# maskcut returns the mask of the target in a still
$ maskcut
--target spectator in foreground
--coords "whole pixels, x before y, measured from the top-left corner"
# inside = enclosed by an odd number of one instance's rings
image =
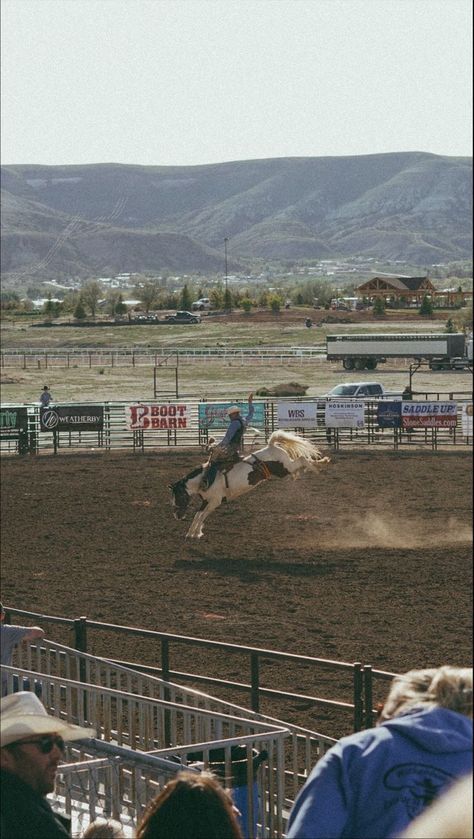
[[[61,719],[49,715],[41,702],[33,692],[25,691],[10,695],[1,700],[0,733],[0,771],[2,792],[0,806],[0,822],[2,839],[62,839],[70,835],[70,821],[68,817],[54,813],[45,795],[53,791],[57,769],[65,748],[65,742],[94,736],[94,730],[72,725]]]
[[[3,624],[5,614],[3,606],[0,602],[0,665],[11,666],[14,648],[16,644],[22,641],[28,641],[36,639],[42,639],[45,633],[41,627],[26,627]],[[1,695],[5,696],[7,692],[8,680],[7,674],[2,669],[1,678]]]
[[[176,778],[169,782],[148,806],[139,824],[136,835],[137,839],[242,839],[242,834],[237,819],[236,810],[230,797],[213,774],[208,772],[194,773],[183,771]]]
[[[341,739],[316,765],[297,798],[290,814],[287,839],[336,839],[344,837],[357,837],[361,839],[382,839],[398,835],[454,780],[472,771],[472,670],[445,666],[438,669],[411,671],[395,678],[376,727]]]
[[[119,821],[109,818],[98,817],[92,822],[88,826],[82,834],[82,839],[124,839],[125,835],[122,825]]]
[[[412,822],[408,828],[402,835],[401,839],[461,839],[473,839],[473,778],[472,774],[457,781],[417,818]]]

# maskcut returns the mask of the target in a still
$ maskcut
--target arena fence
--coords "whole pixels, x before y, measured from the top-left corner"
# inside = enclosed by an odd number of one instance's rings
[[[289,730],[289,736],[285,742],[285,757],[287,768],[287,780],[291,782],[293,799],[296,795],[299,787],[319,757],[336,741],[329,737],[235,704],[197,690],[173,683],[103,658],[80,652],[70,647],[47,640],[17,646],[15,654],[17,671],[12,677],[12,685],[21,683],[20,670],[62,677],[91,684],[102,685],[136,695],[157,698],[234,716],[249,718],[272,725],[283,726]],[[164,722],[165,726],[164,735],[166,743],[172,742],[169,715],[165,714]]]
[[[86,367],[128,367],[149,366],[158,367],[169,362],[177,364],[181,361],[188,363],[199,362],[208,359],[223,361],[230,359],[245,364],[249,362],[266,363],[272,361],[281,363],[287,361],[302,363],[309,362],[326,355],[325,343],[308,347],[261,347],[245,348],[211,347],[188,347],[138,348],[123,347],[109,348],[89,348],[47,349],[27,348],[3,350],[0,354],[0,364],[3,369],[10,368],[28,370],[34,369],[49,370],[57,368]]]
[[[348,663],[216,641],[94,621],[83,616],[75,619],[43,615],[6,606],[6,620],[10,622],[12,615],[25,617],[47,626],[63,626],[73,633],[73,648],[79,652],[94,654],[89,636],[94,632],[96,650],[105,636],[109,645],[114,637],[121,634],[130,637],[150,640],[154,662],[159,659],[160,667],[143,662],[111,662],[127,668],[125,687],[131,692],[130,671],[135,670],[157,676],[167,683],[205,685],[227,696],[229,690],[235,695],[243,695],[248,700],[250,708],[255,714],[261,714],[264,707],[282,706],[289,701],[302,703],[333,711],[341,720],[340,728],[344,729],[348,719],[352,717],[352,728],[355,732],[373,724],[372,679],[380,671],[373,671],[369,665],[363,666],[360,662]],[[294,683],[301,669],[314,671],[314,685],[326,685],[325,676],[344,684],[346,697],[343,701],[321,696],[298,694],[293,691],[278,690],[263,683],[261,672],[268,663],[289,665]],[[185,650],[198,649],[209,651],[209,665],[207,674],[191,673],[176,669]],[[86,681],[92,664],[87,664],[87,657],[76,659],[76,665],[69,655],[67,669],[55,670],[66,677]],[[215,676],[217,655],[221,666],[224,659],[231,673],[237,663],[240,671],[247,662],[249,681],[243,682]],[[42,662],[41,656],[53,656],[45,649],[43,653],[36,652],[34,661],[31,645],[21,663],[32,669],[53,667]],[[123,685],[116,670],[114,676],[94,675],[94,679],[106,684]],[[160,698],[170,697],[172,693],[159,693]],[[270,714],[263,718],[277,717],[279,722],[280,715]],[[81,662],[78,673],[77,661]]]
[[[225,413],[226,402],[211,402],[193,399],[168,400],[140,402],[62,403],[45,410],[38,405],[4,404],[0,406],[0,453],[21,455],[78,451],[106,451],[127,449],[137,453],[174,448],[198,448],[202,453],[213,433],[223,434],[226,420]],[[414,403],[444,403],[454,412],[447,425],[440,427],[388,427],[380,412],[381,401],[361,400],[358,418],[352,417],[346,427],[327,426],[327,408],[331,400],[318,398],[306,399],[268,399],[255,402],[256,413],[252,423],[259,435],[248,432],[246,436],[247,450],[261,447],[275,429],[283,427],[313,441],[316,445],[337,450],[344,448],[427,448],[433,451],[447,447],[472,447],[472,395],[464,393],[414,393]],[[295,417],[299,408],[312,413],[311,422],[304,424]],[[288,416],[282,425],[281,412],[287,411]]]
[[[203,767],[214,768],[213,751],[222,749],[222,769],[225,781],[232,787],[234,770],[232,752],[237,747],[243,748],[247,757],[245,771],[247,781],[244,796],[249,822],[253,824],[256,806],[253,795],[254,782],[259,784],[261,806],[259,810],[264,836],[279,837],[284,833],[283,821],[285,802],[289,800],[285,794],[285,756],[284,741],[288,734],[287,729],[262,722],[150,697],[145,697],[106,687],[25,670],[16,670],[21,684],[26,679],[33,685],[49,713],[78,725],[93,727],[101,740],[136,751],[145,752],[169,759],[174,758],[182,765],[199,762]],[[9,691],[13,686],[13,668],[6,667]],[[170,746],[165,741],[165,717],[169,719]],[[253,758],[258,755],[262,765],[257,769]]]

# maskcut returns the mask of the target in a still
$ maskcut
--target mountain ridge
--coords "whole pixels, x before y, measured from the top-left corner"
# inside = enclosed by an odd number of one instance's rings
[[[274,158],[192,166],[139,166],[132,164],[101,164],[50,166],[28,164],[2,167],[2,264],[4,273],[25,272],[34,274],[40,262],[42,272],[54,275],[134,271],[222,271],[223,238],[229,240],[229,268],[234,271],[254,259],[297,259],[361,256],[396,259],[424,265],[472,256],[472,158],[440,156],[421,152],[396,152],[375,155],[308,158]]]

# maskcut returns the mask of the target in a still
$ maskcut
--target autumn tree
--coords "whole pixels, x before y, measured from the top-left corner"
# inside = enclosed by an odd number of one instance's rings
[[[102,289],[99,283],[95,280],[90,280],[83,285],[81,292],[81,297],[83,305],[90,310],[92,318],[96,318],[95,317],[99,302],[102,296]]]

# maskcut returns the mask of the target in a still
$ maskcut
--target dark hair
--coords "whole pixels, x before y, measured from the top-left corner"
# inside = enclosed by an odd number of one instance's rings
[[[208,772],[194,773],[184,771],[166,785],[163,789],[148,805],[138,827],[136,835],[137,839],[243,839],[230,796],[223,788],[215,776]]]

